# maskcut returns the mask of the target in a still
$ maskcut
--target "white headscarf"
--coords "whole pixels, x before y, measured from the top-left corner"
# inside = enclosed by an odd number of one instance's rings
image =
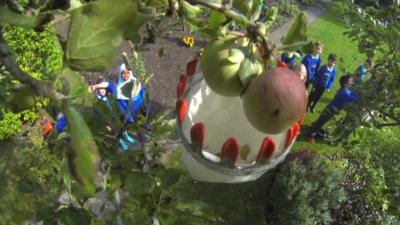
[[[125,64],[121,64],[118,69],[118,75],[117,88],[116,86],[117,92],[117,99],[124,100],[128,100],[131,98],[135,99],[138,95],[140,91],[141,87],[141,85],[139,81],[134,77],[132,71],[129,70],[129,78],[126,80],[125,81],[122,77],[122,71],[126,70],[127,69]],[[121,88],[128,83],[130,82],[133,81],[134,83],[134,87],[131,96],[126,96],[122,94],[122,92]]]

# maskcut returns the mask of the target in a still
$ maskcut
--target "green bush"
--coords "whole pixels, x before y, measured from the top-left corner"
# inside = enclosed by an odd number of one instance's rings
[[[399,128],[376,129],[360,128],[357,133],[357,141],[353,141],[350,145],[346,146],[345,151],[338,155],[336,161],[340,161],[345,171],[345,188],[349,197],[347,201],[343,202],[340,208],[335,211],[335,224],[367,224],[379,224],[383,225],[392,224],[400,219],[400,166],[400,156],[397,149],[400,145]]]
[[[343,181],[343,174],[341,170],[330,166],[308,152],[295,153],[295,157],[288,156],[289,161],[285,162],[278,167],[267,193],[266,214],[267,224],[276,225],[302,225],[329,224],[332,220],[330,209],[337,207],[341,201],[345,200],[345,194],[344,189],[340,185]]]
[[[16,55],[16,60],[21,69],[36,78],[43,79],[48,79],[50,75],[61,71],[63,63],[63,58],[62,51],[55,35],[54,28],[51,26],[47,26],[43,32],[36,32],[31,29],[26,29],[19,27],[5,27],[5,39],[10,46],[14,51]]]
[[[62,184],[62,175],[61,170],[62,164],[63,152],[53,152],[49,150],[41,134],[40,127],[34,126],[27,129],[28,135],[15,136],[0,143],[2,151],[0,157],[0,178],[1,182],[0,189],[0,224],[14,225],[27,224],[26,221],[31,220],[41,220],[47,214],[51,215],[57,209],[57,197],[64,187]]]
[[[290,16],[294,16],[298,14],[300,11],[300,10],[293,0],[282,0],[277,2],[278,5],[276,6],[279,8],[279,12]]]
[[[17,62],[21,69],[33,77],[40,79],[48,79],[52,78],[52,75],[61,71],[63,63],[63,58],[62,51],[55,35],[54,28],[50,26],[46,27],[45,31],[41,32],[36,32],[31,29],[25,29],[23,28],[9,26],[5,28],[5,39],[15,53]],[[0,140],[7,138],[21,131],[23,122],[32,122],[37,119],[36,109],[32,109],[26,110],[20,113],[14,113],[4,109],[0,111]],[[3,69],[0,70],[0,84],[4,87],[0,91],[0,106],[4,107],[12,95],[14,86],[18,85],[18,81],[12,80],[11,76]],[[44,105],[40,103],[34,107],[39,108]],[[11,83],[16,85],[8,85]]]

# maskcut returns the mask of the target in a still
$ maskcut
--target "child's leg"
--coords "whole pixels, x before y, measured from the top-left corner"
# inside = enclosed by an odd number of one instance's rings
[[[325,88],[321,87],[315,87],[314,93],[314,97],[312,105],[311,103],[309,103],[312,109],[314,109],[316,105],[322,96],[325,91]]]
[[[308,136],[314,137],[317,131],[318,132],[324,125],[324,124],[328,122],[335,114],[336,113],[331,112],[329,108],[326,108],[320,116],[312,125],[308,133],[310,135]]]

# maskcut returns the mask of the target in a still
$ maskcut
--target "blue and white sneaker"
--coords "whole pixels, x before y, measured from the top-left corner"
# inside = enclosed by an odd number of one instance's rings
[[[133,137],[129,135],[127,131],[124,131],[122,135],[125,140],[132,144],[136,142],[136,139]]]
[[[128,150],[128,146],[122,139],[118,139],[118,144],[121,150],[122,149],[123,151],[127,151]]]

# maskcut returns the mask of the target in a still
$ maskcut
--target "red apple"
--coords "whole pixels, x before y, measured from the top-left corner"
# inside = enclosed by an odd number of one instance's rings
[[[250,82],[243,97],[243,103],[244,111],[249,122],[258,130],[265,133],[274,134],[280,133],[286,131],[295,123],[300,120],[303,114],[305,113],[307,104],[307,97],[304,83],[296,72],[286,68],[276,68],[265,71],[262,75],[253,78]]]

